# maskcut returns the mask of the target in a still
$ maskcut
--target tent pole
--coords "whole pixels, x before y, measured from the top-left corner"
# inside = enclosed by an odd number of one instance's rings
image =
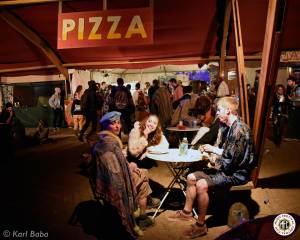
[[[143,75],[143,69],[140,69],[140,83],[142,83]]]
[[[259,86],[257,96],[257,100],[253,128],[254,141],[256,148],[256,156],[258,156],[258,164],[254,183],[256,186],[259,171],[262,161],[265,138],[266,136],[267,116],[269,116],[271,106],[278,72],[278,68],[280,60],[281,47],[283,32],[283,28],[285,20],[285,13],[288,0],[270,0],[269,2],[267,19],[266,23],[266,27],[262,57],[261,73],[259,79]]]
[[[65,99],[68,99],[68,91],[67,86],[67,82],[66,78],[64,82],[65,86]]]
[[[227,2],[224,19],[223,28],[223,36],[221,48],[220,65],[219,77],[224,80],[225,70],[225,61],[227,53],[226,51],[226,47],[227,43],[229,26],[231,13],[232,9],[231,0],[227,0]]]
[[[163,65],[164,73],[165,73],[165,77],[167,77],[167,74],[165,65]]]
[[[103,11],[107,10],[107,0],[102,0],[103,2]]]
[[[234,23],[235,37],[236,50],[237,64],[238,81],[239,87],[240,106],[242,115],[242,118],[246,124],[250,125],[249,118],[248,100],[246,83],[245,74],[244,57],[243,46],[241,30],[240,21],[239,11],[238,0],[232,0],[233,19]]]
[[[58,14],[61,14],[62,12],[62,0],[59,0],[58,5]]]

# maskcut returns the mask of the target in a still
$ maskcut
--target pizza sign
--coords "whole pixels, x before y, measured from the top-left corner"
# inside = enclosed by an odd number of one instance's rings
[[[116,10],[67,13],[58,14],[58,38],[57,45],[58,49],[95,47],[108,46],[119,46],[143,44],[149,44],[153,43],[153,13],[152,8],[140,8],[136,9]]]

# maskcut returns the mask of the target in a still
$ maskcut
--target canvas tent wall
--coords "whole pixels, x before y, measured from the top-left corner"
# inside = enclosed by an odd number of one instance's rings
[[[48,1],[48,3],[42,3],[37,0],[31,2],[32,4],[20,4],[16,1],[0,1],[1,14],[0,19],[1,36],[0,41],[0,72],[1,76],[14,75],[24,75],[23,71],[36,74],[42,73],[48,75],[57,72],[55,65],[42,51],[43,45],[35,45],[12,26],[12,19],[19,19],[23,26],[23,31],[32,30],[53,52],[58,58],[62,67],[67,68],[103,68],[129,68],[140,69],[164,63],[166,60],[176,62],[184,60],[185,64],[192,63],[201,63],[203,59],[207,59],[213,56],[219,55],[218,48],[222,35],[224,8],[224,0],[190,0],[186,1],[176,0],[153,1],[154,25],[154,44],[142,46],[107,47],[57,50],[57,25],[58,1]],[[262,51],[268,4],[268,0],[254,0],[250,1],[239,1],[244,52],[247,57]],[[300,21],[300,0],[290,0],[287,9],[287,18],[283,40],[283,49],[300,49],[300,39],[293,37],[297,35]],[[101,10],[102,1],[96,0],[76,0],[63,2],[63,12],[75,12]],[[149,0],[132,0],[126,1],[110,0],[107,5],[108,9],[120,9],[144,7],[149,7]],[[235,56],[234,34],[232,30],[229,34],[228,55]]]

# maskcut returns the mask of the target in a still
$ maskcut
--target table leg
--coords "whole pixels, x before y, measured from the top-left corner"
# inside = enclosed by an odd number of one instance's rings
[[[152,217],[153,220],[156,216],[159,210],[163,204],[169,194],[171,190],[175,184],[177,179],[174,177],[168,186],[166,191],[160,203],[153,216]]]
[[[186,192],[184,191],[184,187],[182,183],[181,182],[182,180],[180,178],[181,173],[184,172],[185,168],[183,167],[181,168],[177,171],[171,166],[168,165],[169,169],[170,169],[174,176],[174,179],[176,179],[176,183],[178,184],[184,195],[186,198]],[[198,218],[198,216],[194,208],[192,210],[194,214],[195,217]]]
[[[182,173],[185,169],[184,168],[180,168],[176,171],[172,166],[171,164],[167,164],[167,165],[173,176],[173,178],[169,185],[168,186],[166,191],[162,199],[160,204],[152,217],[153,220],[155,218],[159,210],[163,204],[170,192],[174,185],[177,183],[182,191],[185,197],[186,197],[186,194],[184,190],[184,186],[181,183],[182,179],[181,181],[180,177]],[[198,218],[198,216],[194,208],[192,210],[196,218]]]

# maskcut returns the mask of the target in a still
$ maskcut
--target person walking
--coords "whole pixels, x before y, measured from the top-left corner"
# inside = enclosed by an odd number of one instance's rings
[[[50,97],[49,102],[48,100],[50,106],[52,110],[54,115],[53,122],[53,126],[54,130],[58,130],[61,126],[62,119],[63,113],[63,106],[61,100],[61,89],[58,87],[57,87],[53,90],[55,90],[54,94]]]
[[[85,123],[80,132],[78,138],[81,141],[83,141],[83,136],[86,131],[91,123],[92,123],[92,127],[90,133],[89,131],[88,136],[96,132],[97,126],[97,110],[101,109],[101,104],[98,97],[97,98],[97,94],[96,90],[97,90],[95,81],[92,80],[88,82],[89,87],[84,93],[81,98],[81,110],[86,119]]]

